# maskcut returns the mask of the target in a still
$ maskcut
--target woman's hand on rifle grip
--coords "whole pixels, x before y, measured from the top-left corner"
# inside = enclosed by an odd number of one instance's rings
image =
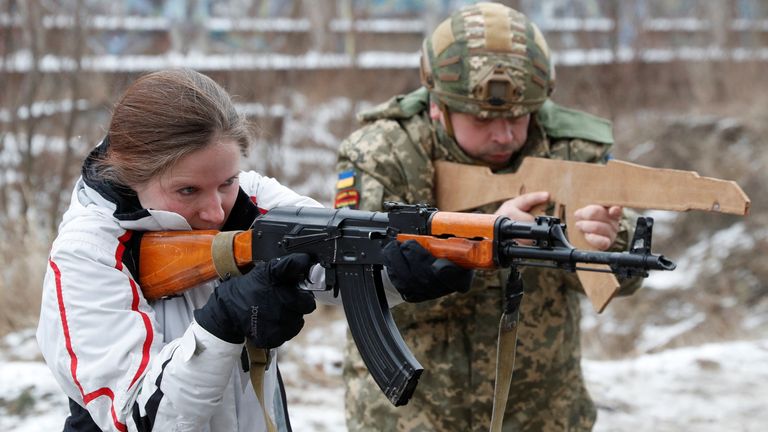
[[[209,332],[223,340],[233,343],[243,343],[246,337],[258,348],[275,348],[296,336],[304,325],[303,315],[310,313],[316,308],[314,296],[309,292],[300,290],[298,286],[306,278],[313,263],[308,254],[291,254],[263,263],[259,263],[247,274],[224,281],[216,288],[205,305],[194,312],[195,320]]]

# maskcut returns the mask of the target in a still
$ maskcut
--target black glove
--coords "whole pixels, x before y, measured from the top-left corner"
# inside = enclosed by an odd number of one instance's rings
[[[456,292],[464,293],[470,289],[474,271],[462,268],[447,259],[438,259],[416,241],[410,240],[403,243],[399,243],[394,241],[387,244],[382,251],[389,278],[404,300],[408,302],[420,302],[435,299]]]
[[[275,348],[297,335],[305,323],[302,315],[310,313],[316,309],[314,296],[309,292],[298,290],[298,283],[306,279],[312,264],[310,255],[297,253],[274,259],[267,263],[259,263],[247,274],[224,281],[214,291],[205,305],[194,312],[195,320],[205,329],[221,339],[231,343],[242,343],[246,336],[258,348]]]

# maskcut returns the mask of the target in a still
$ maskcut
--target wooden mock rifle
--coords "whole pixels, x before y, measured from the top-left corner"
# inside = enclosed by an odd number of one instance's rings
[[[462,211],[513,198],[527,192],[546,191],[550,193],[550,201],[555,203],[555,216],[566,222],[574,220],[573,212],[587,205],[620,206],[629,208],[680,211],[699,210],[744,215],[749,213],[750,199],[735,182],[700,176],[692,171],[653,168],[611,159],[604,165],[590,163],[527,157],[514,174],[495,174],[487,167],[461,164],[444,161],[435,161],[436,177],[436,206],[443,211]],[[595,309],[601,313],[618,291],[619,283],[612,274],[577,271],[578,276]],[[569,240],[577,249],[592,249],[579,229],[569,231]]]

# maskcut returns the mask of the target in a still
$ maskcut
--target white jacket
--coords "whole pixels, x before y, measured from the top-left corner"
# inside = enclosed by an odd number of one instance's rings
[[[213,281],[186,291],[180,296],[148,303],[136,281],[138,235],[133,231],[190,230],[184,218],[175,213],[141,209],[137,200],[125,203],[109,185],[88,181],[87,163],[73,191],[70,207],[64,216],[48,260],[37,339],[45,360],[62,388],[73,402],[73,418],[80,407],[85,407],[99,429],[113,431],[188,431],[257,431],[265,428],[258,402],[242,363],[243,344],[231,344],[216,338],[194,322],[193,311],[205,304],[214,286]],[[315,200],[297,194],[276,181],[253,172],[242,172],[240,176],[240,195],[234,208],[246,204],[255,212],[255,207],[246,201],[253,201],[261,211],[284,205],[320,206]],[[283,406],[275,367],[270,367],[265,377],[265,403],[276,423],[284,426]],[[81,420],[88,420],[86,412],[80,409]]]

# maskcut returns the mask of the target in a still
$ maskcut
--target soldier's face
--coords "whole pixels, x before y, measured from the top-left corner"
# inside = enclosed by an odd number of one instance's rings
[[[514,118],[506,118],[484,119],[466,113],[450,112],[451,120],[455,138],[459,146],[470,156],[485,163],[492,168],[502,168],[507,165],[510,158],[525,145],[530,118],[530,114]],[[443,114],[435,104],[431,104],[430,113],[433,119],[441,121],[445,125]]]

